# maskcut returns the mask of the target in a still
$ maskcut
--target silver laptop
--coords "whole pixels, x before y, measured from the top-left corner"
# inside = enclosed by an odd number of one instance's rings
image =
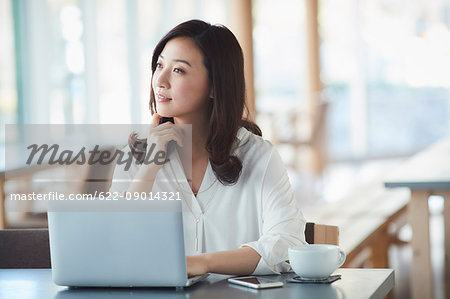
[[[181,201],[149,201],[137,204],[146,205],[141,208],[137,206],[120,206],[121,203],[111,203],[106,209],[102,201],[84,203],[68,202],[49,202],[48,220],[53,281],[58,285],[67,286],[139,287],[182,287],[189,286],[203,279],[206,275],[187,279],[186,260],[184,244]]]

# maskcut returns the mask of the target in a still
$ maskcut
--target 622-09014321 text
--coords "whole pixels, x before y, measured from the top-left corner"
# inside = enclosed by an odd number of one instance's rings
[[[177,200],[181,200],[179,192],[167,192],[162,191],[158,192],[125,192],[125,198],[128,200]]]
[[[16,201],[55,201],[91,201],[89,200],[113,201],[118,200],[122,197],[128,200],[157,200],[166,201],[181,200],[179,192],[125,192],[123,196],[121,196],[119,192],[96,192],[93,194],[84,194],[76,193],[66,194],[52,191],[45,193],[38,193],[34,192],[22,194],[17,193],[9,194],[9,200]]]

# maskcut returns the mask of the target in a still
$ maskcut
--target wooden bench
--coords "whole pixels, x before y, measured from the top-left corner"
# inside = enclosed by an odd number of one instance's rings
[[[394,243],[402,243],[397,239],[398,230],[407,223],[407,206],[409,199],[409,191],[405,189],[391,190],[385,190],[380,182],[363,187],[350,196],[334,202],[320,204],[308,212],[304,212],[306,220],[317,223],[325,223],[339,227],[339,246],[346,252],[347,258],[343,267],[362,267],[385,268],[389,268],[388,250],[390,245]]]

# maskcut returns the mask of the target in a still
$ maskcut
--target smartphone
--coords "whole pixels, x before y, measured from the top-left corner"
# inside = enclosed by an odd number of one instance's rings
[[[266,278],[262,278],[253,276],[248,276],[246,277],[242,277],[230,278],[229,277],[228,282],[248,287],[257,289],[270,288],[280,287],[284,286],[284,282],[274,281]]]
[[[160,125],[166,122],[170,122],[174,123],[174,119],[171,117],[161,117],[159,121],[159,125]]]

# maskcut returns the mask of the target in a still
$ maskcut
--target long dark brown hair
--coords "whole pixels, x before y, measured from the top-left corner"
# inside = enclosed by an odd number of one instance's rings
[[[209,105],[209,134],[206,147],[212,168],[219,181],[225,185],[231,185],[237,182],[242,170],[242,163],[238,157],[232,155],[233,144],[236,139],[238,128],[244,127],[256,135],[262,136],[260,128],[246,117],[243,117],[245,109],[245,115],[249,115],[245,100],[244,62],[242,49],[233,33],[223,25],[212,25],[200,20],[190,20],[178,25],[166,34],[155,47],[152,58],[152,76],[155,71],[158,58],[167,43],[177,37],[187,37],[192,39],[203,55],[203,62],[207,70],[210,82],[213,88],[214,98]],[[133,133],[129,139],[129,144],[134,156],[144,157],[138,153],[145,151],[146,144]],[[152,114],[157,112],[153,89],[151,87],[150,100],[150,109]]]

